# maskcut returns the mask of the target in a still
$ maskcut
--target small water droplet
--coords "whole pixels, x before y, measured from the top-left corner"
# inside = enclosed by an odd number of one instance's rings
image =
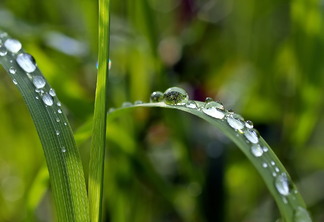
[[[123,108],[131,107],[133,104],[130,102],[124,102],[122,105]]]
[[[273,161],[271,161],[271,165],[273,165],[274,167],[275,163],[274,161]]]
[[[4,45],[7,49],[8,50],[13,53],[17,53],[22,47],[22,45],[18,40],[14,39],[7,39],[4,43]]]
[[[41,89],[42,88],[46,85],[46,81],[45,80],[42,76],[34,76],[32,79],[34,85],[37,89]]]
[[[168,88],[164,93],[164,102],[168,105],[185,105],[188,101],[189,97],[187,93],[184,89],[177,87],[170,87],[172,88]]]
[[[3,38],[8,36],[9,35],[5,32],[1,32],[3,33],[0,33],[0,38]]]
[[[108,67],[110,71],[111,69],[112,63],[110,59],[108,61]],[[96,69],[100,68],[99,67],[99,64],[97,60],[96,65]]]
[[[223,119],[225,115],[225,113],[223,109],[223,107],[220,103],[212,101],[213,102],[210,102],[206,103],[202,110],[204,113],[212,117],[219,119]]]
[[[32,80],[32,75],[30,73],[26,73],[27,77],[31,80]]]
[[[205,102],[206,103],[213,102],[214,100],[210,97],[206,97]]]
[[[60,122],[60,119],[58,118],[56,118],[56,122]]]
[[[43,101],[46,105],[51,106],[53,105],[53,100],[51,96],[49,94],[45,93],[42,98]]]
[[[277,175],[278,174],[274,172],[272,173],[273,177],[276,177]]]
[[[262,166],[263,168],[267,168],[268,166],[268,164],[267,163],[263,163]]]
[[[61,102],[57,102],[57,106],[61,107]]]
[[[1,46],[0,47],[0,56],[6,56],[7,55],[7,51],[5,47]]]
[[[58,113],[61,114],[62,112],[62,110],[60,109],[58,109]]]
[[[143,103],[141,100],[137,100],[134,102],[135,105],[139,105]]]
[[[60,135],[60,131],[58,130],[55,131],[55,132],[57,136]]]
[[[39,97],[38,96],[35,97],[38,101]]]
[[[66,148],[63,146],[62,145],[61,150],[64,154],[66,152]]]
[[[249,142],[250,140],[250,142],[255,144],[259,142],[259,136],[256,130],[252,129],[246,129],[248,130],[244,131],[244,135]]]
[[[288,178],[286,173],[284,173],[280,174],[276,179],[275,182],[275,186],[278,192],[283,195],[285,196],[289,195],[290,189],[289,190],[289,185]]]
[[[64,122],[64,125],[67,126],[67,124],[68,123]]]
[[[109,108],[108,113],[110,113],[116,110],[115,108]]]
[[[284,204],[287,204],[288,202],[287,198],[283,197],[282,200]]]
[[[250,129],[254,128],[253,127],[253,122],[249,120],[248,119],[245,123],[245,126]]]
[[[230,114],[229,116],[228,114],[226,121],[227,119],[228,124],[234,129],[236,130],[240,130],[244,128],[244,122],[239,118],[235,115],[234,114]]]
[[[188,108],[195,109],[197,109],[197,105],[196,102],[195,102],[191,100],[190,100],[184,105]]]
[[[268,147],[265,147],[264,145],[263,150],[264,152],[268,152]]]
[[[8,61],[11,63],[13,63],[13,60],[11,59]]]
[[[164,96],[162,92],[158,91],[156,91],[152,93],[150,97],[150,102],[154,102],[152,103],[158,102],[162,102],[163,100],[163,96]]]
[[[16,69],[14,67],[10,67],[9,70],[10,73],[12,74],[16,74]]]
[[[278,167],[275,167],[275,171],[278,172],[280,171]]]
[[[16,86],[18,83],[16,79],[13,79],[12,81]]]
[[[49,91],[49,94],[53,97],[57,96],[56,95],[56,94],[55,90],[51,88]]]
[[[25,71],[29,73],[34,72],[36,69],[36,62],[34,58],[30,54],[26,53],[21,53],[17,56],[16,60],[19,66]]]
[[[294,214],[294,222],[308,222],[312,221],[312,220],[308,212],[305,208],[298,206],[295,211]]]
[[[252,154],[256,157],[258,157],[262,156],[263,152],[263,151],[260,145],[259,144],[255,144],[251,146],[251,150]]]

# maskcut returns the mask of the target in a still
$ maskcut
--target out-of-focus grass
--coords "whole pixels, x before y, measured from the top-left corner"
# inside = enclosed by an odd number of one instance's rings
[[[164,89],[174,85],[182,85],[191,93],[191,97],[200,100],[208,96],[221,100],[227,108],[231,107],[248,119],[252,119],[264,138],[268,141],[290,172],[295,182],[299,180],[315,222],[323,218],[323,192],[318,188],[322,177],[324,166],[322,159],[324,126],[322,112],[323,108],[322,97],[324,86],[322,61],[323,55],[323,8],[320,1],[284,0],[266,1],[249,0],[242,2],[234,1],[142,0],[137,3],[129,1],[112,1],[112,21],[111,51],[112,67],[110,79],[109,107],[119,107],[123,101],[148,100],[151,91]],[[105,217],[114,221],[179,221],[208,221],[217,210],[228,221],[274,221],[277,211],[261,180],[241,153],[227,144],[220,135],[194,119],[188,120],[173,113],[142,110],[134,114],[134,119],[128,116],[114,123],[110,133],[116,137],[107,136],[110,149],[107,157],[106,198]],[[19,1],[1,0],[0,5],[0,27],[21,40],[26,50],[33,54],[38,64],[64,104],[76,130],[91,117],[94,96],[97,37],[97,6],[95,1],[76,1],[50,0],[46,1],[24,0]],[[33,183],[44,162],[40,145],[30,118],[16,90],[1,70],[0,99],[0,221],[16,221],[25,218],[27,209],[27,197]],[[53,42],[58,39],[53,32],[76,39],[81,44],[73,55],[68,55],[59,47],[53,47]],[[46,194],[34,212],[39,221],[52,212],[46,208],[50,198]],[[89,141],[80,141],[85,167],[87,163]],[[170,192],[176,197],[177,206],[170,200]],[[204,141],[197,140],[197,133],[206,136]],[[210,147],[217,147],[218,153],[212,153]],[[87,128],[82,133],[91,133]]]

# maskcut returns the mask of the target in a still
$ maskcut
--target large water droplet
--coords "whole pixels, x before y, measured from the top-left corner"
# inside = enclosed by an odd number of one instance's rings
[[[223,119],[225,115],[224,109],[223,105],[217,102],[211,101],[213,102],[210,102],[206,103],[202,110],[204,113],[212,117],[219,119]]]
[[[168,89],[164,92],[164,102],[169,105],[185,105],[188,101],[189,97],[187,93],[184,89],[177,87],[172,87]]]
[[[18,40],[14,39],[7,39],[4,44],[4,45],[7,49],[8,50],[13,53],[17,53],[22,47],[22,45]]]
[[[226,119],[228,123],[232,128],[236,130],[240,130],[244,128],[244,123],[238,116],[234,114],[229,114],[231,115],[227,116],[227,119]]]
[[[56,95],[56,94],[55,90],[51,88],[49,91],[49,94],[53,97],[57,96]]]
[[[252,129],[246,129],[248,130],[244,131],[244,135],[249,142],[250,140],[250,142],[255,144],[259,142],[259,136],[256,130]]]
[[[286,173],[283,173],[279,175],[275,180],[275,186],[278,192],[283,195],[285,196],[289,195],[290,190],[289,187],[288,177],[287,177]]]
[[[32,81],[33,81],[34,86],[38,89],[39,89],[43,88],[46,84],[46,83],[45,79],[41,76],[34,76]]]
[[[163,101],[163,97],[164,97],[163,93],[159,91],[156,91],[152,93],[150,97],[150,102],[154,102],[153,103],[157,102],[161,102]]]
[[[26,53],[21,53],[17,56],[16,60],[19,66],[25,71],[29,73],[34,72],[36,69],[36,62],[34,58],[30,54]]]
[[[9,73],[14,74],[16,73],[16,69],[14,67],[10,67],[9,69]]]
[[[7,50],[4,46],[0,46],[0,56],[6,56],[8,51]]]
[[[262,156],[263,152],[263,150],[259,144],[255,144],[251,146],[251,150],[252,154],[256,157],[258,157]]]
[[[52,97],[48,94],[47,93],[43,95],[42,99],[44,103],[48,106],[52,106],[53,105],[53,101]]]
[[[308,212],[305,208],[298,206],[295,211],[294,214],[294,222],[311,222],[312,220]]]

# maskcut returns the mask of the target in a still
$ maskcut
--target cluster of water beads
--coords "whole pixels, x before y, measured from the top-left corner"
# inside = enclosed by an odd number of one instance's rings
[[[35,88],[35,92],[40,95],[34,97],[38,100],[40,96],[42,101],[46,107],[54,107],[56,94],[54,89],[50,88],[47,93],[46,86],[46,80],[40,75],[33,75],[34,71],[38,68],[35,59],[29,54],[24,52],[20,53],[20,51],[22,48],[22,44],[18,40],[10,38],[6,39],[1,39],[7,37],[7,33],[0,33],[0,52],[0,56],[6,56],[9,52],[14,57],[17,63],[31,81]],[[14,75],[17,73],[17,69],[12,65],[8,70],[10,74]],[[57,111],[58,112],[54,111],[54,115],[61,114],[64,112],[58,107]],[[56,129],[54,133],[56,136],[60,136],[61,134],[60,130]],[[66,146],[60,145],[62,152],[66,152]],[[60,119],[57,115],[53,122],[59,123]],[[13,79],[13,82],[16,86],[18,83],[16,79]],[[61,107],[61,103],[59,101],[55,104],[59,107]],[[62,125],[66,126],[68,125],[65,121]],[[13,63],[13,60],[10,60],[10,63]]]

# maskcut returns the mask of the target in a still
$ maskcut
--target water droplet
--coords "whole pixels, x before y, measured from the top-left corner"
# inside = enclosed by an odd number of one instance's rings
[[[234,129],[236,130],[240,130],[244,128],[244,122],[234,114],[230,114],[229,116],[228,114],[226,121],[227,119],[228,124]]]
[[[38,96],[35,97],[38,101],[39,97]]]
[[[259,136],[256,130],[252,129],[246,129],[248,130],[244,131],[244,135],[250,142],[255,144],[259,142]]]
[[[206,103],[213,102],[214,100],[210,97],[206,97],[205,102]]]
[[[267,168],[268,166],[268,164],[267,163],[263,163],[262,166],[263,168]]]
[[[185,105],[188,101],[189,96],[188,96],[187,92],[183,89],[178,87],[170,87],[172,88],[168,88],[164,93],[164,102],[169,105]]]
[[[56,94],[55,90],[51,88],[49,91],[49,94],[53,97],[57,96],[56,95]]]
[[[276,177],[278,175],[274,172],[272,173],[273,177]]]
[[[30,73],[26,73],[27,77],[31,80],[32,80],[32,75]]]
[[[57,102],[57,106],[61,107],[61,102]]]
[[[245,126],[250,129],[254,128],[253,127],[253,122],[249,120],[248,119],[245,123]]]
[[[266,152],[268,152],[268,147],[263,147],[263,151]]]
[[[18,40],[14,39],[7,39],[4,43],[4,45],[7,49],[8,50],[13,53],[17,53],[22,47],[22,45]]]
[[[212,101],[213,102],[210,102],[206,103],[202,110],[204,113],[212,117],[219,119],[223,119],[225,115],[225,113],[223,109],[223,107],[220,103]]]
[[[197,105],[196,102],[195,102],[191,100],[190,100],[184,105],[188,108],[195,109],[197,109]]]
[[[141,100],[137,100],[134,102],[135,105],[139,105],[143,103]]]
[[[63,146],[62,145],[61,150],[64,154],[66,152],[66,148]]]
[[[12,81],[16,86],[18,83],[16,79],[13,79]]]
[[[7,51],[5,47],[1,46],[0,47],[0,56],[6,56],[7,55]]]
[[[55,131],[55,132],[57,136],[60,135],[60,131],[58,130]]]
[[[289,195],[289,191],[290,191],[289,187],[288,178],[286,173],[284,173],[280,174],[276,179],[275,182],[275,186],[278,192],[283,195],[285,196]]]
[[[110,59],[108,61],[108,67],[110,71],[112,64],[112,63]],[[99,68],[99,64],[97,60],[96,65],[96,69],[98,69]]]
[[[10,73],[12,74],[16,74],[16,69],[14,67],[10,67],[9,70]]]
[[[58,113],[61,114],[62,112],[62,110],[60,109],[58,109]]]
[[[152,103],[158,102],[162,102],[163,100],[163,96],[164,96],[162,92],[158,91],[156,91],[152,93],[150,97],[150,102],[154,102]]]
[[[273,165],[274,167],[275,163],[274,161],[273,161],[271,161],[271,165]]]
[[[312,221],[312,220],[308,212],[305,208],[298,206],[295,211],[294,214],[294,222],[308,222]]]
[[[5,32],[1,32],[3,33],[0,33],[0,38],[3,38],[8,36],[9,35]]]
[[[275,167],[275,171],[278,172],[280,171],[278,167]]]
[[[30,54],[26,53],[21,53],[17,56],[16,60],[19,66],[25,71],[29,73],[34,72],[36,69],[36,62],[34,58]]]
[[[38,89],[39,89],[43,88],[46,84],[46,83],[45,79],[41,76],[34,76],[32,81],[33,81],[34,86]]]
[[[53,100],[51,96],[49,94],[45,93],[42,98],[43,101],[46,105],[51,106],[53,105]]]
[[[122,105],[123,108],[131,107],[133,104],[130,102],[124,102]]]
[[[251,150],[252,154],[256,157],[258,157],[262,156],[263,152],[263,151],[260,145],[258,144],[254,144],[253,146],[252,144]]]
[[[67,124],[68,123],[64,122],[64,125],[67,126]]]
[[[115,108],[109,108],[108,113],[110,113],[116,110]]]
[[[58,118],[56,118],[56,122],[60,122],[60,119]]]
[[[284,204],[287,204],[288,202],[287,198],[283,197],[282,200]]]

